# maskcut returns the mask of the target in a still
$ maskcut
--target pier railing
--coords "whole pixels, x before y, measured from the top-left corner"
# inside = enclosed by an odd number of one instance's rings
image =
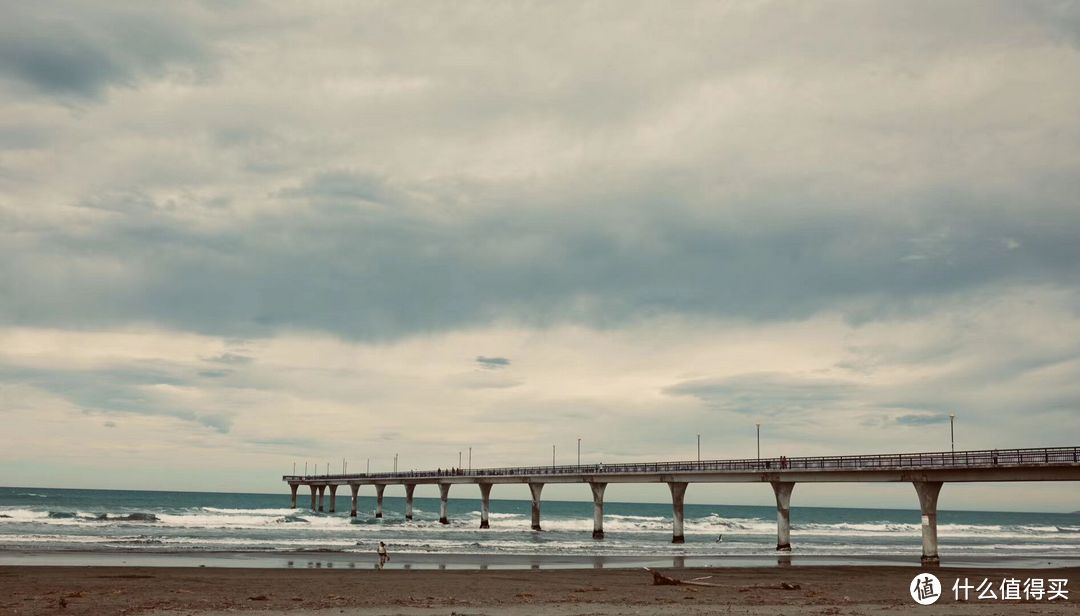
[[[556,465],[387,472],[351,474],[285,475],[283,481],[403,480],[413,478],[470,477],[474,478],[520,476],[594,475],[735,472],[767,472],[783,470],[830,471],[886,470],[895,469],[952,469],[1030,466],[1054,466],[1080,464],[1080,447],[1056,447],[1048,448],[1011,449],[841,456],[783,457],[719,460],[569,465]]]

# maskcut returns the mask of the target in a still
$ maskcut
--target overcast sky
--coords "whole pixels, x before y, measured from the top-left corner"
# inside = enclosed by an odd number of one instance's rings
[[[453,466],[471,446],[474,466],[549,463],[554,442],[560,463],[574,462],[580,436],[583,462],[694,459],[700,433],[704,458],[753,457],[755,423],[761,423],[763,456],[948,450],[948,413],[956,413],[958,449],[1080,445],[1080,4],[1068,2],[619,2],[590,3],[4,2],[0,50],[0,485],[281,492],[293,464],[388,470],[397,452],[403,469]],[[1080,490],[1068,484],[945,486],[942,508],[1080,510]],[[917,506],[911,485],[798,486],[793,505]],[[691,486],[687,500],[708,503],[771,503],[769,486]],[[663,486],[617,486],[609,500],[667,499]],[[587,499],[582,486],[552,487],[545,497]],[[525,489],[499,487],[494,497],[525,497]]]

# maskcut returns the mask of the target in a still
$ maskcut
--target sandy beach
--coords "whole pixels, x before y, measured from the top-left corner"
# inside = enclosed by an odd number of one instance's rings
[[[930,609],[914,604],[907,591],[917,567],[817,567],[713,569],[674,569],[663,572],[682,580],[698,579],[718,586],[655,586],[649,573],[637,569],[508,571],[411,571],[100,567],[8,567],[0,567],[0,614],[222,614],[240,611],[253,614],[452,614],[463,615],[526,614],[814,614],[939,613],[962,614],[1077,614],[1076,597],[1066,601],[952,601],[952,581],[966,577],[977,583],[987,577],[996,584],[1006,577],[1080,579],[1080,568],[1052,569],[987,569],[943,568],[936,571],[943,585],[943,598]]]

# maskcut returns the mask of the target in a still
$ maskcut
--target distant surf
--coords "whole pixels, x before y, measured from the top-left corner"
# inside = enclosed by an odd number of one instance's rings
[[[450,525],[439,524],[437,499],[417,498],[412,522],[403,519],[404,499],[387,497],[383,519],[373,516],[374,498],[360,497],[360,515],[351,519],[346,513],[320,513],[287,507],[289,495],[220,494],[0,488],[0,550],[127,552],[163,553],[286,552],[347,553],[371,551],[379,540],[387,542],[394,551],[424,554],[469,554],[557,556],[597,555],[624,558],[663,556],[772,556],[775,552],[775,510],[771,507],[686,505],[685,545],[671,545],[671,508],[663,504],[607,503],[605,521],[606,539],[592,540],[592,503],[544,501],[542,511],[542,533],[529,530],[529,501],[492,501],[491,529],[479,531],[479,501],[468,499],[450,500]],[[1080,516],[1073,514],[966,512],[941,511],[938,519],[943,555],[1035,557],[1080,554]],[[918,556],[921,548],[919,513],[915,510],[863,509],[793,507],[792,540],[799,555]],[[348,497],[337,500],[347,510]]]

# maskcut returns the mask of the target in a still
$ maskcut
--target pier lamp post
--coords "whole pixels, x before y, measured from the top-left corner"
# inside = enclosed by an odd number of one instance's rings
[[[697,433],[697,460],[700,464],[701,458],[701,435]]]
[[[399,454],[395,453],[394,458],[394,472],[396,473],[398,470],[398,455]]]
[[[556,465],[556,447],[554,443],[552,446],[552,463],[553,471]]]
[[[459,451],[459,460],[458,467],[456,468],[460,469],[461,468],[462,456],[462,451]]]
[[[366,463],[366,473],[364,474],[370,474],[370,458],[367,458]]]
[[[468,471],[471,475],[472,464],[471,460],[472,456],[472,449],[471,445],[468,449]]]
[[[756,422],[757,444],[757,460],[760,461],[760,428],[761,424]]]
[[[950,413],[949,417],[950,423],[950,439],[951,449],[952,453],[955,453],[955,437],[954,428],[955,414]]]
[[[305,476],[309,475],[308,474],[308,462],[305,462],[304,473]]]
[[[580,466],[581,464],[581,437],[577,438],[577,465]]]

